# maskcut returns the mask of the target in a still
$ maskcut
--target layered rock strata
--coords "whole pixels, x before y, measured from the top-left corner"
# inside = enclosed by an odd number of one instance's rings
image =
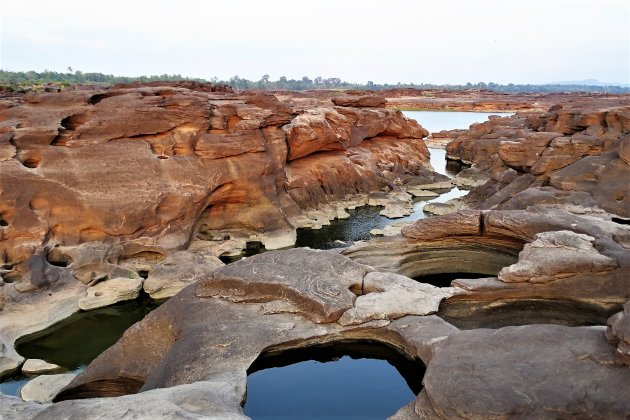
[[[455,140],[447,146],[447,157],[466,163],[485,173],[489,180],[476,188],[463,200],[470,206],[482,209],[521,209],[537,204],[568,205],[599,208],[622,218],[630,218],[630,167],[627,162],[627,145],[630,140],[630,98],[623,100],[605,100],[577,101],[555,106],[543,113],[519,113],[512,117],[492,119],[488,122],[472,125],[470,130],[455,136]]]
[[[278,100],[275,95],[253,92],[237,94],[224,87],[185,82],[168,85],[156,83],[117,86],[107,89],[79,88],[50,93],[33,93],[0,99],[0,339],[5,344],[0,351],[1,373],[17,369],[22,360],[11,348],[16,338],[43,328],[78,311],[133,298],[143,289],[156,299],[169,297],[223,264],[216,257],[241,251],[249,241],[260,241],[268,250],[294,245],[296,228],[314,223],[308,212],[331,205],[342,212],[345,204],[372,192],[402,194],[405,186],[431,184],[442,179],[428,164],[428,151],[422,140],[427,131],[397,111],[382,108],[383,98],[344,94],[328,104],[308,106]]]

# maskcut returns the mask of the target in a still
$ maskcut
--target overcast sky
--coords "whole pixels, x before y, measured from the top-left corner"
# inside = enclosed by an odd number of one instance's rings
[[[135,0],[1,0],[1,25],[0,68],[7,70],[66,71],[68,66],[76,70],[134,76],[166,73],[194,77],[227,79],[235,75],[257,81],[265,73],[273,78],[336,77],[353,82],[396,83],[464,83],[468,82],[539,83],[593,78],[605,82],[630,83],[630,0],[470,0],[466,1],[430,0]]]

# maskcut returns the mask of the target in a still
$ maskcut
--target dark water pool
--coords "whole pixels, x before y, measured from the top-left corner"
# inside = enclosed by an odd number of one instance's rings
[[[124,331],[159,305],[157,303],[146,300],[127,302],[86,312],[82,311],[42,331],[20,339],[16,344],[16,349],[23,357],[42,359],[59,365],[69,370],[74,370],[85,366],[119,339]]]
[[[350,245],[352,241],[366,240],[370,239],[370,229],[378,228],[382,228],[392,223],[394,221],[379,214],[383,207],[379,206],[365,206],[354,209],[347,210],[351,217],[345,219],[338,219],[332,220],[330,225],[326,225],[319,229],[312,229],[302,228],[297,230],[297,234],[296,247],[308,247],[320,249],[326,249],[342,247]]]
[[[260,359],[251,366],[247,384],[247,398],[244,408],[245,414],[255,419],[266,419],[329,418],[383,419],[394,414],[397,410],[409,403],[421,389],[424,366],[421,362],[409,360],[395,351],[383,347],[359,344],[334,347],[317,347],[306,350],[283,353],[278,356]]]
[[[20,355],[28,359],[42,359],[60,366],[67,372],[79,373],[93,360],[106,349],[115,343],[130,326],[139,321],[147,314],[160,304],[146,298],[135,301],[122,303],[108,307],[85,312],[81,311],[62,321],[44,330],[20,339],[16,344],[16,349]],[[11,395],[17,395],[21,387],[33,377],[18,374],[3,380],[0,384],[0,393]]]

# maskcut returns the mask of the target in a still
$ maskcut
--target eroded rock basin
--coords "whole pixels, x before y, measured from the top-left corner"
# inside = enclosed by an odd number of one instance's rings
[[[526,299],[524,300],[500,300],[488,302],[463,301],[443,302],[437,314],[446,321],[462,330],[468,330],[482,328],[489,328],[494,329],[509,326],[515,326],[539,324],[552,324],[572,327],[583,326],[605,326],[609,317],[621,310],[621,305],[610,305],[606,307],[568,300]]]

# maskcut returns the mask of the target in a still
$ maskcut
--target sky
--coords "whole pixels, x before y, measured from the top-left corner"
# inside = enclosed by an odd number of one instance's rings
[[[267,73],[271,78],[336,77],[349,82],[401,83],[542,83],[594,79],[604,82],[630,83],[630,1],[626,0],[323,0],[53,0],[0,0],[0,68],[13,71],[42,70],[67,71],[68,66],[74,70],[131,76],[159,74],[179,74],[190,77],[228,79],[234,75],[256,81]]]

